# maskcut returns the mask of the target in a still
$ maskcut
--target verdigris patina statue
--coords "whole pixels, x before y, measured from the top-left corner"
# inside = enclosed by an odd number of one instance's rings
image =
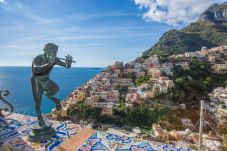
[[[55,94],[58,92],[59,88],[57,84],[53,81],[49,79],[49,75],[55,64],[56,65],[62,66],[66,68],[70,68],[73,61],[71,60],[73,59],[69,54],[65,59],[59,58],[57,58],[58,45],[51,43],[49,43],[44,46],[44,54],[38,56],[33,59],[32,66],[32,73],[31,82],[33,95],[35,103],[35,107],[36,109],[38,122],[32,126],[32,131],[29,136],[29,140],[34,141],[38,141],[47,139],[55,135],[55,131],[50,127],[52,126],[51,122],[46,119],[44,120],[41,114],[41,106],[42,98],[43,94],[53,101],[56,105],[56,108],[58,111],[62,109],[61,108],[60,100],[55,97]],[[64,62],[60,60],[65,60],[65,62]]]

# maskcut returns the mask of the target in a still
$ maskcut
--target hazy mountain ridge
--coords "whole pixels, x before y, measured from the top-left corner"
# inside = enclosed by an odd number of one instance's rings
[[[209,48],[221,45],[226,45],[227,43],[227,2],[220,4],[214,4],[212,5],[202,13],[200,17],[197,21],[190,24],[186,27],[180,30],[172,30],[168,31],[165,33],[163,35],[155,45],[143,53],[144,56],[149,56],[154,54],[163,55],[176,54],[187,51],[195,51],[200,50],[202,46],[205,46]]]

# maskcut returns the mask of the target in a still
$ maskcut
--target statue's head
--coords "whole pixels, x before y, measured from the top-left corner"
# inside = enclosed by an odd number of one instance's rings
[[[44,53],[49,63],[54,63],[55,60],[57,55],[58,47],[58,46],[53,43],[49,43],[45,45],[43,51],[44,49]]]

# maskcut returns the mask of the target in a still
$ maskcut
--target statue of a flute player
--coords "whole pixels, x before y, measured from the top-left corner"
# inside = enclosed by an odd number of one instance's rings
[[[42,140],[47,139],[55,135],[55,131],[51,128],[52,123],[47,120],[44,120],[41,114],[41,105],[43,93],[46,96],[56,104],[56,109],[61,111],[61,107],[60,100],[55,97],[55,94],[58,92],[59,88],[57,84],[53,81],[49,79],[49,75],[55,64],[66,68],[70,68],[73,61],[73,59],[69,54],[65,59],[59,58],[57,58],[57,56],[58,46],[52,43],[49,43],[44,46],[44,54],[38,56],[33,59],[32,66],[32,73],[31,82],[33,95],[35,103],[35,106],[37,114],[38,123],[34,124],[32,128],[32,132],[30,133],[29,138],[32,141],[38,141]],[[64,62],[60,60],[65,60],[65,62]]]

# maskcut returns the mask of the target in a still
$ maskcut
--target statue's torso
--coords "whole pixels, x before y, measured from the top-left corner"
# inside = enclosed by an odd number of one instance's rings
[[[37,67],[44,66],[48,64],[49,64],[49,63],[46,57],[44,56],[46,55],[40,55],[36,57],[33,59],[32,67],[32,71],[34,76],[43,76],[43,78],[48,77],[49,74],[53,68],[54,64],[53,65],[49,65],[49,66],[44,68],[44,67],[39,68],[39,70],[34,67]]]

